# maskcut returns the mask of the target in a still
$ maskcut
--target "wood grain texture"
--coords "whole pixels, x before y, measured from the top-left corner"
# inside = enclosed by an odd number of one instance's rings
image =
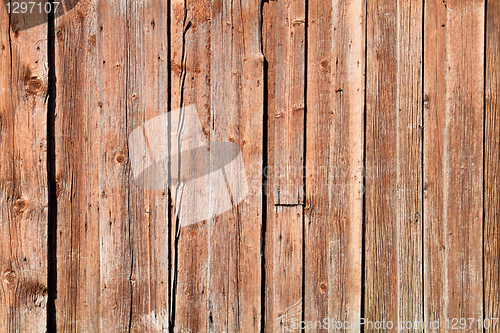
[[[307,87],[306,172],[305,238],[304,259],[305,298],[304,321],[315,321],[327,318],[344,321],[358,321],[361,315],[361,276],[363,172],[364,43],[365,22],[364,17],[365,9],[363,1],[339,1],[325,1],[309,2],[308,13]],[[318,332],[322,330],[307,328],[307,332]],[[354,327],[349,331],[360,331]]]
[[[291,1],[273,1],[269,2],[270,12],[264,19],[272,25],[272,29],[268,32],[267,43],[272,45],[273,52],[265,55],[269,64],[268,75],[273,77],[274,81],[270,87],[274,90],[274,99],[269,100],[268,107],[273,117],[270,121],[274,121],[274,131],[270,134],[274,136],[274,147],[271,147],[274,156],[273,171],[274,182],[273,183],[274,201],[275,205],[287,205],[302,204],[304,195],[303,186],[304,144],[305,71],[305,2],[301,0]]]
[[[127,137],[130,132],[147,120],[166,111],[166,90],[168,79],[165,62],[168,45],[165,6],[162,1],[132,2],[80,1],[72,12],[56,20],[56,73],[57,81],[56,136],[56,178],[58,185],[57,303],[57,331],[108,332],[135,331],[160,331],[168,327],[168,201],[164,192],[139,188],[133,182],[129,163]]]
[[[212,1],[211,12],[211,88],[211,121],[212,127],[210,135],[212,141],[227,141],[237,143],[241,149],[249,185],[249,195],[238,206],[214,219],[213,223],[209,226],[209,300],[207,304],[209,312],[208,332],[262,332],[261,321],[261,247],[261,233],[263,214],[262,191],[263,129],[263,101],[264,95],[263,65],[264,61],[261,42],[261,3],[257,0],[245,0],[238,2],[228,0]]]
[[[211,54],[210,50],[211,26],[210,1],[189,0],[191,1],[173,1],[171,7],[171,110],[177,110],[182,107],[195,106],[206,142],[210,141],[211,115],[211,85],[210,66]],[[173,224],[172,235],[178,236],[177,245],[172,244],[172,250],[173,256],[177,250],[178,265],[172,267],[172,274],[177,274],[172,293],[176,293],[173,316],[175,332],[206,332],[209,324],[209,313],[207,309],[209,272],[208,239],[209,221],[202,221],[176,230]]]
[[[434,320],[440,319],[442,324],[448,318],[483,318],[482,250],[483,236],[482,222],[483,202],[483,160],[484,26],[484,1],[426,1],[425,15],[425,73],[424,77],[425,121],[424,162],[425,186],[424,199],[425,243],[425,317]],[[462,331],[473,332],[480,331],[479,326],[475,325]]]
[[[0,332],[46,332],[47,278],[47,210],[48,206],[47,185],[47,164],[46,97],[48,89],[47,42],[47,25],[43,24],[29,30],[19,31],[23,23],[18,19],[10,19],[3,4],[0,8],[0,275]],[[46,14],[33,13],[31,18],[35,20],[46,21]]]
[[[185,226],[173,230],[178,239],[173,242],[173,255],[178,257],[178,266],[174,265],[175,321],[174,332],[257,332],[261,330],[261,276],[262,173],[263,125],[263,62],[260,37],[260,3],[256,1],[242,1],[237,3],[230,1],[173,1],[172,6],[172,109],[194,105],[207,142],[219,141],[236,143],[241,149],[249,185],[250,193],[241,204],[233,205],[232,209],[208,220]],[[209,203],[216,205],[219,199],[218,186],[209,191]],[[217,152],[210,150],[212,158],[218,159]],[[209,207],[193,207],[197,209],[209,209]]]
[[[500,72],[500,2],[491,1],[487,4],[486,19],[486,38],[485,101],[485,133],[484,190],[485,209],[484,234],[484,318],[500,318],[500,191]],[[500,324],[495,327],[491,326],[486,332],[500,332]]]
[[[400,321],[423,322],[422,215],[422,55],[422,19],[423,1],[367,1],[367,48],[366,147],[366,271],[365,316],[368,321],[391,321],[396,328]],[[377,330],[373,325],[364,327],[369,331]],[[415,331],[424,331],[421,324]]]
[[[265,241],[265,310],[264,331],[269,332],[290,332],[295,331],[292,320],[302,320],[303,296],[302,280],[303,264],[303,197],[304,181],[303,174],[304,152],[305,50],[305,3],[301,1],[291,1],[287,2],[271,1],[263,4],[263,41],[264,53],[267,63],[266,71],[267,85],[267,165],[264,172],[266,177],[267,211]]]

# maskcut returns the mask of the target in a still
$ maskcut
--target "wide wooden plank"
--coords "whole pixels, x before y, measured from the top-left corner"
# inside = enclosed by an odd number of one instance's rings
[[[168,199],[164,191],[143,188],[134,183],[130,164],[128,135],[146,121],[167,111],[166,99],[168,78],[166,67],[168,43],[166,6],[162,1],[132,2],[98,1],[80,1],[73,11],[56,19],[56,57],[57,101],[55,130],[56,134],[56,179],[58,183],[57,256],[57,291],[56,310],[58,331],[107,332],[162,330],[168,328]]]
[[[171,10],[172,54],[172,111],[181,108],[186,111],[183,124],[199,122],[201,134],[191,133],[192,138],[199,136],[209,149],[211,160],[217,160],[224,155],[225,151],[218,151],[215,142],[229,142],[239,146],[246,169],[246,179],[232,174],[224,174],[224,180],[219,177],[220,170],[210,170],[206,189],[198,188],[202,192],[208,190],[201,200],[207,205],[195,201],[187,202],[188,206],[178,207],[184,195],[191,195],[188,185],[172,184],[173,216],[177,217],[173,231],[173,262],[172,293],[174,331],[213,332],[260,332],[261,314],[261,257],[262,192],[263,92],[263,59],[261,51],[259,23],[260,5],[258,1],[233,2],[228,0],[210,3],[206,1],[173,1]],[[232,185],[240,186],[248,181],[250,193],[241,203],[235,202],[232,197],[228,211],[220,210],[226,189],[233,191]],[[201,221],[197,221],[194,217],[203,215],[202,210],[212,214]],[[193,106],[196,111],[194,118],[189,113]],[[219,181],[225,181],[226,185],[222,186]],[[170,136],[179,136],[179,132]]]
[[[305,290],[304,321],[313,322],[327,318],[335,320],[358,322],[361,315],[361,285],[362,263],[361,256],[362,242],[363,152],[364,62],[365,8],[364,1],[351,1],[338,0],[309,2],[308,13],[307,87],[306,170],[306,182],[304,270]],[[306,325],[306,332],[323,332],[318,326]],[[348,326],[347,331],[360,331],[357,327]]]
[[[442,331],[449,317],[451,327],[453,318],[483,318],[482,246],[483,240],[483,165],[484,31],[484,1],[425,1],[425,58],[424,91],[425,111],[424,170],[425,274],[425,317],[432,321],[440,320],[441,328],[431,331]],[[483,330],[476,324],[461,331],[474,332]]]
[[[491,0],[487,5],[486,20],[486,51],[485,104],[485,137],[484,147],[485,151],[484,172],[484,205],[485,209],[484,234],[484,318],[500,318],[500,197],[500,2]],[[490,325],[485,332],[500,332],[500,326],[498,322],[494,328],[490,321]]]
[[[371,332],[378,329],[373,323],[387,321],[381,330],[386,331],[398,327],[400,322],[423,323],[422,217],[422,34],[423,1],[374,1],[367,3],[367,50],[366,143],[366,218],[365,318],[373,324],[364,327]],[[423,331],[423,324],[412,328],[416,331]]]
[[[48,206],[47,185],[47,102],[46,96],[48,91],[47,24],[47,14],[37,12],[27,15],[10,18],[3,3],[0,7],[0,275],[0,332],[46,332],[47,282],[47,210]],[[40,25],[24,30],[24,19],[38,21]]]

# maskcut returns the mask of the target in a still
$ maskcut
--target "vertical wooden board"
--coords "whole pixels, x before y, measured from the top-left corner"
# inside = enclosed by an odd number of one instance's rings
[[[166,16],[166,5],[160,1],[149,1],[145,3],[125,3],[80,1],[73,12],[56,20],[56,75],[58,79],[56,119],[56,178],[58,182],[58,291],[56,307],[59,330],[85,332],[165,329],[168,321],[168,204],[163,191],[146,190],[131,183],[127,135],[147,120],[166,111],[166,50],[168,46]]]
[[[422,18],[423,1],[404,1],[369,1],[367,5],[367,44],[366,157],[366,271],[365,316],[367,321],[391,321],[395,329],[400,322],[422,323],[413,330],[423,331],[422,202]],[[364,325],[367,330],[376,330],[376,326]]]
[[[210,68],[211,51],[210,46],[210,6],[210,1],[192,0],[188,1],[172,1],[171,6],[171,109],[176,110],[194,105],[198,115],[206,141],[210,141],[210,132],[211,124],[210,107],[211,103],[210,92],[211,83]],[[206,332],[209,318],[207,309],[208,283],[208,228],[207,221],[202,221],[197,223],[181,227],[174,224],[173,235],[177,238],[172,247],[173,256],[177,255],[178,264],[172,268],[173,274],[177,275],[173,290],[175,294],[175,302],[174,331]],[[178,226],[181,230],[175,230]]]
[[[397,151],[398,155],[397,166],[397,188],[395,194],[398,206],[397,226],[398,230],[398,321],[420,323],[412,328],[416,331],[423,331],[424,312],[423,231],[423,219],[422,202],[423,180],[422,175],[423,165],[423,102],[422,98],[423,80],[423,1],[401,0],[398,3],[398,64],[397,87],[398,91],[397,104],[398,134]]]
[[[264,331],[277,332],[287,332],[296,331],[293,326],[294,321],[300,321],[302,317],[303,204],[303,194],[304,182],[303,178],[305,71],[305,3],[301,1],[281,2],[271,1],[263,4],[263,43],[264,53],[267,63],[267,101],[267,165],[264,172],[267,180],[267,205],[265,255],[265,311]]]
[[[425,50],[425,135],[425,208],[426,240],[425,244],[426,258],[425,266],[426,286],[426,301],[425,310],[427,318],[444,322],[448,318],[483,318],[482,248],[483,234],[482,214],[483,210],[483,143],[484,53],[484,1],[446,1],[426,1]],[[462,331],[473,332],[482,330],[477,323],[471,327]]]
[[[309,2],[308,11],[307,91],[306,170],[305,239],[304,271],[305,287],[304,318],[306,322],[321,321],[326,318],[337,320],[358,322],[361,315],[361,278],[363,161],[364,52],[365,6],[363,1],[339,1],[330,2],[326,1]],[[308,332],[323,331],[318,327],[305,326]],[[358,327],[348,326],[346,331],[359,331]]]
[[[209,226],[209,271],[208,332],[261,332],[261,251],[262,201],[263,115],[263,57],[261,48],[260,1],[254,0],[234,1],[230,0],[212,1],[211,12],[211,127],[211,141],[227,141],[235,143],[241,148],[249,189],[249,195],[237,206],[214,219]],[[245,182],[241,177],[237,182]]]
[[[131,270],[129,279],[131,286],[130,332],[163,332],[169,329],[169,245],[168,241],[169,223],[168,219],[169,209],[166,184],[163,190],[144,188],[130,180],[128,217],[130,221]],[[168,26],[168,2],[161,0],[149,0],[143,2],[131,1],[127,2],[127,53],[126,106],[127,114],[126,123],[127,135],[146,122],[168,111],[168,52],[169,45]],[[115,153],[113,160],[127,167],[127,157],[138,153],[129,150],[136,147],[129,141],[129,147],[121,147]],[[145,137],[151,142],[154,136],[160,136],[162,133],[146,133]],[[154,156],[159,160],[167,156]],[[166,145],[167,141],[160,144]]]
[[[491,1],[487,3],[486,20],[486,64],[485,91],[486,97],[485,104],[485,159],[484,163],[485,167],[484,184],[485,188],[484,197],[485,202],[484,257],[484,301],[484,318],[500,318],[500,232],[499,228],[500,218],[500,139],[500,40],[500,2]],[[496,327],[490,326],[487,332],[500,332],[500,326],[497,322]]]
[[[100,282],[99,259],[99,156],[99,103],[96,95],[98,71],[98,48],[97,43],[98,33],[96,4],[89,1],[84,1],[79,4],[78,8],[66,15],[58,17],[55,22],[55,48],[56,106],[54,122],[55,140],[55,173],[57,204],[57,259],[55,264],[57,269],[57,290],[55,303],[57,331],[64,332],[99,332],[100,315],[99,306]],[[62,8],[72,5],[68,2],[63,2]]]
[[[442,133],[445,128],[446,104],[446,61],[447,53],[446,46],[447,18],[445,2],[437,1],[426,1],[425,5],[424,68],[424,183],[424,242],[425,312],[424,316],[428,320],[446,319],[447,315],[448,298],[445,296],[447,292],[447,272],[446,265],[449,248],[446,240],[447,228],[445,216],[445,194],[447,183],[445,179],[445,135],[436,136],[437,133]]]
[[[47,136],[46,126],[47,112],[46,95],[48,90],[47,25],[43,24],[21,31],[23,23],[20,17],[10,19],[3,4],[0,7],[0,208],[0,332],[46,332],[47,282],[47,209],[48,205],[47,188]],[[46,21],[46,14],[34,13],[26,16],[28,20]]]
[[[273,16],[266,18],[273,20],[273,28],[270,32],[268,43],[274,44],[274,54],[265,55],[270,58],[268,71],[273,72],[274,80],[275,97],[270,108],[274,109],[274,132],[270,135],[274,135],[274,180],[273,184],[274,198],[274,203],[278,205],[294,205],[303,203],[304,124],[305,72],[305,2],[301,0],[293,0],[289,1],[278,1],[270,5],[274,7]]]

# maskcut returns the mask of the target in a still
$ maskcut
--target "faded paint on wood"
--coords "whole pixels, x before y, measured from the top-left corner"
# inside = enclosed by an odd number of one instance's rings
[[[306,135],[306,192],[304,238],[304,275],[305,285],[304,320],[311,321],[332,318],[343,321],[358,321],[361,315],[361,276],[362,272],[361,243],[362,238],[363,154],[364,63],[365,6],[363,1],[325,1],[309,2],[308,23]],[[311,332],[321,330],[307,329]]]
[[[425,1],[425,43],[424,47],[425,61],[424,89],[425,111],[424,170],[425,178],[424,205],[425,239],[424,243],[425,259],[425,317],[443,322],[448,318],[483,318],[483,283],[482,278],[483,252],[483,162],[484,34],[484,1]],[[476,332],[481,330],[477,324],[462,331]]]
[[[47,144],[46,117],[48,82],[47,25],[43,24],[28,30],[21,30],[23,23],[18,15],[10,20],[3,3],[0,7],[0,287],[0,332],[46,332],[47,290],[47,211],[48,207],[47,184]],[[33,13],[31,19],[41,21],[46,20],[46,14]]]
[[[365,316],[369,321],[418,322],[423,321],[422,184],[422,16],[423,1],[403,1],[368,1],[367,12],[366,155],[366,192],[365,285]],[[367,326],[370,331],[375,328]]]

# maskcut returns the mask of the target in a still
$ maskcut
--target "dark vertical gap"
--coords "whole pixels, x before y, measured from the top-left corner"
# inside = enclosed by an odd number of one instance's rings
[[[164,191],[167,196],[168,206],[168,263],[168,284],[170,293],[169,298],[172,299],[172,291],[171,287],[173,284],[173,260],[174,254],[172,250],[172,232],[173,228],[172,211],[173,207],[171,191],[170,192],[171,178],[171,172],[170,163],[167,166],[167,186]],[[170,115],[172,108],[172,100],[171,96],[172,92],[171,54],[172,38],[171,27],[172,23],[171,18],[171,0],[167,0],[167,36],[168,40],[167,53],[167,111]],[[168,307],[169,323],[168,328],[169,332],[173,332],[173,320],[174,322],[173,313],[173,306],[172,302],[168,302]],[[171,131],[171,124],[170,117],[167,117],[167,133],[169,133],[167,145],[167,156],[171,156],[171,139],[170,135]]]
[[[483,179],[482,190],[483,194],[482,203],[483,207],[482,218],[483,225],[482,242],[482,271],[483,303],[483,319],[486,318],[486,289],[485,277],[486,279],[485,270],[486,266],[485,253],[485,245],[486,237],[485,239],[486,227],[486,201],[485,197],[486,191],[486,159],[487,121],[486,93],[487,85],[487,53],[488,49],[487,45],[488,39],[487,40],[488,32],[488,13],[487,9],[488,5],[488,0],[485,0],[484,36],[483,73]],[[487,331],[484,326],[484,321],[482,327],[483,332]]]
[[[55,164],[55,126],[56,92],[55,55],[55,17],[52,10],[48,15],[47,47],[48,63],[48,94],[47,117],[47,157],[48,203],[48,230],[47,245],[48,257],[47,286],[48,290],[47,311],[47,332],[56,332],[56,313],[55,300],[57,296],[57,202]],[[51,4],[53,9],[53,0],[48,0]]]
[[[125,30],[127,45],[126,56],[125,97],[125,135],[128,135],[129,120],[128,116],[129,112],[133,112],[133,108],[129,106],[129,90],[131,78],[130,77],[131,67],[130,58],[131,60],[130,47],[130,12],[133,10],[128,6],[134,6],[130,0],[121,0],[125,2],[126,7],[126,11],[125,15],[126,19],[126,32]],[[130,258],[130,272],[129,277],[130,299],[129,319],[128,326],[128,332],[132,332],[132,326],[133,310],[134,306],[133,301],[133,293],[134,289],[132,280],[133,276],[135,258],[134,257],[134,248],[132,230],[131,196],[130,184],[127,185],[127,205],[128,239]],[[133,75],[136,75],[135,71]]]
[[[307,74],[308,68],[308,26],[309,22],[308,18],[309,6],[309,0],[305,0],[305,15],[304,52],[304,107],[303,148],[303,171],[302,178],[303,176],[302,220],[302,292],[301,317],[301,322],[305,322],[305,290],[306,286],[305,275],[306,270],[305,266],[306,260],[305,219],[305,205],[307,205],[306,189],[306,169],[307,163],[306,159],[307,147],[307,91],[308,76]]]
[[[175,329],[176,298],[177,294],[178,264],[178,253],[180,233],[180,229],[179,212],[181,208],[180,206],[175,206],[177,212],[175,218],[175,230],[173,252],[172,285],[170,321],[169,331],[173,333]],[[183,25],[182,44],[181,67],[180,83],[180,117],[182,117],[182,110],[184,106],[184,86],[187,73],[186,54],[186,35],[192,24],[192,22],[187,20],[188,11],[187,8],[187,0],[184,0],[184,10]],[[181,160],[179,157],[177,167],[178,173],[181,172]],[[177,179],[181,179],[180,174],[178,174]],[[171,169],[169,165],[169,178]],[[181,151],[179,146],[178,152]],[[177,190],[176,192],[176,199],[177,197]],[[171,126],[169,121],[169,127]],[[179,145],[178,141],[177,145]]]
[[[424,168],[425,164],[424,162],[425,154],[425,135],[425,90],[424,92],[425,84],[425,22],[425,0],[423,0],[422,5],[422,48],[421,59],[422,63],[421,86],[421,98],[422,104],[421,113],[421,212],[422,210],[421,219],[421,231],[422,243],[421,247],[422,255],[421,273],[422,283],[422,321],[426,323],[425,310],[425,235],[425,212],[424,208],[425,188],[425,172]],[[424,325],[423,331],[426,332],[426,325]]]
[[[365,306],[366,282],[366,209],[366,152],[367,130],[367,57],[367,32],[368,18],[367,14],[368,0],[365,1],[364,16],[364,69],[364,98],[363,121],[363,153],[362,198],[362,224],[361,257],[361,301],[360,317],[364,319],[366,310]],[[364,325],[360,327],[361,333],[365,331]]]
[[[268,82],[268,62],[265,56],[264,49],[264,42],[268,40],[264,38],[263,34],[264,20],[264,3],[268,1],[264,0],[261,1],[260,14],[260,30],[261,52],[264,56],[263,69],[263,144],[262,181],[262,212],[261,241],[261,317],[260,322],[261,332],[263,332],[265,328],[265,321],[266,309],[265,305],[266,301],[266,258],[265,254],[266,248],[267,216],[268,186],[267,171],[269,162],[268,161],[268,134],[268,91],[269,87]]]

